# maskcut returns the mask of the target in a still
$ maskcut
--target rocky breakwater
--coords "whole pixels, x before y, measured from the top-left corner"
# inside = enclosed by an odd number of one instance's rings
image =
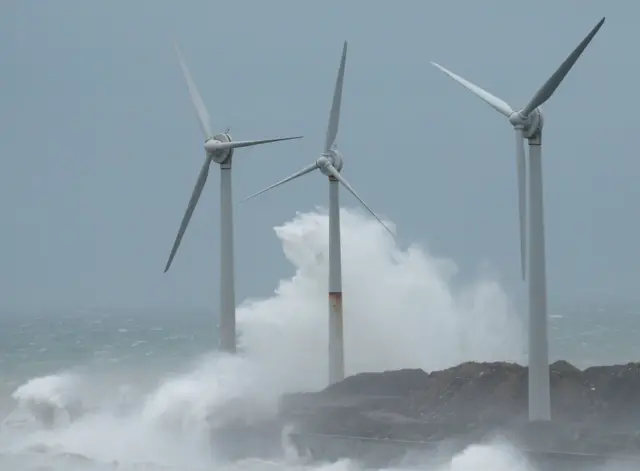
[[[289,394],[282,398],[280,408],[280,422],[293,424],[296,432],[304,434],[324,434],[368,438],[431,442],[456,441],[460,443],[471,443],[500,434],[524,449],[581,453],[632,454],[640,453],[640,363],[592,367],[581,371],[563,360],[550,365],[553,422],[546,424],[532,424],[527,422],[527,368],[516,364],[502,362],[490,363],[469,362],[444,370],[429,373],[416,369],[357,374],[318,392]]]

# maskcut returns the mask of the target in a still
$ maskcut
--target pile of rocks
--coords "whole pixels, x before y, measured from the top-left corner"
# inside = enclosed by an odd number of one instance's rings
[[[283,397],[280,409],[281,419],[295,424],[298,431],[375,438],[429,441],[463,436],[474,440],[492,433],[508,433],[511,439],[522,439],[528,446],[561,448],[565,450],[586,452],[640,451],[640,363],[593,367],[581,370],[564,361],[559,361],[550,366],[553,424],[547,424],[543,433],[535,432],[539,444],[531,445],[533,434],[527,420],[527,368],[516,364],[503,362],[487,363],[468,362],[445,370],[428,373],[417,369],[358,374],[318,392],[293,394]]]

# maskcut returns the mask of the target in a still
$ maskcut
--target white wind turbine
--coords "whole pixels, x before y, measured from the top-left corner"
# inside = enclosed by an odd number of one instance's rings
[[[344,41],[341,61],[336,82],[324,148],[319,158],[313,163],[290,176],[242,200],[247,200],[317,169],[329,178],[329,183],[329,385],[344,379],[344,354],[342,298],[341,261],[339,203],[339,184],[343,185],[385,228],[393,237],[393,234],[381,220],[357,194],[340,173],[343,167],[343,156],[337,149],[335,141],[337,137],[348,42]]]
[[[479,97],[507,118],[516,131],[517,166],[519,202],[521,263],[523,279],[528,266],[529,352],[528,385],[529,421],[551,421],[549,367],[546,278],[541,151],[543,119],[540,107],[549,99],[601,27],[605,20],[604,16],[584,39],[537,92],[526,106],[518,111],[514,111],[506,102],[439,65],[431,63],[443,72]],[[527,174],[525,158],[524,138],[528,139],[529,149],[528,195],[528,225],[525,219],[527,199],[525,184]],[[524,256],[528,238],[528,257]],[[525,237],[527,227],[529,236]]]
[[[169,269],[206,182],[212,161],[220,165],[220,271],[220,303],[219,346],[220,350],[231,353],[236,352],[236,335],[233,236],[232,189],[231,169],[234,149],[287,140],[298,139],[303,136],[249,141],[239,141],[233,142],[228,132],[213,135],[211,131],[210,118],[207,110],[193,81],[178,46],[174,45],[201,128],[205,138],[204,145],[205,159],[165,268],[165,273]]]

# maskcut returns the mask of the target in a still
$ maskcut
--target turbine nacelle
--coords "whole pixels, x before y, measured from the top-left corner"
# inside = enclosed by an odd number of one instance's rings
[[[329,177],[334,177],[330,170],[331,166],[340,173],[343,167],[343,157],[341,153],[336,149],[332,149],[325,153],[322,153],[320,157],[316,160],[316,164],[320,171],[325,175]]]
[[[209,139],[205,142],[204,147],[207,154],[213,161],[219,164],[222,164],[231,159],[233,155],[233,148],[226,147],[224,144],[231,143],[232,139],[228,132],[226,133],[220,133]]]
[[[540,133],[541,133],[544,123],[542,111],[540,107],[536,107],[529,115],[525,116],[522,110],[512,113],[508,118],[511,125],[515,128],[521,128],[523,131],[523,136],[528,139]]]

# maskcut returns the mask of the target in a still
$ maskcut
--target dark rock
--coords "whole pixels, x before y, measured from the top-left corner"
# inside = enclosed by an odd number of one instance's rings
[[[593,367],[582,371],[565,361],[558,361],[550,366],[553,423],[531,424],[527,422],[527,368],[516,364],[500,362],[490,363],[469,362],[444,370],[430,373],[411,369],[354,375],[319,392],[291,394],[281,398],[280,419],[294,423],[298,432],[329,434],[369,438],[430,441],[466,437],[471,441],[493,434],[502,434],[528,448],[604,453],[627,451],[640,451],[640,435],[636,425],[640,419],[640,364]]]

